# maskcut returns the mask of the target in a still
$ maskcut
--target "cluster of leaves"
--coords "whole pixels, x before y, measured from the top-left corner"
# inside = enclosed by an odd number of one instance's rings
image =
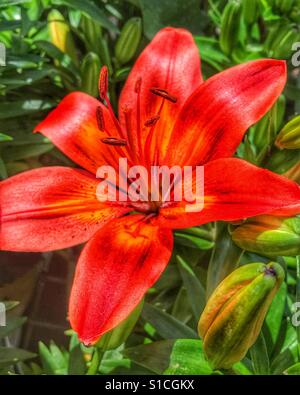
[[[288,84],[283,95],[265,117],[250,129],[238,150],[237,155],[251,162],[281,174],[291,171],[300,159],[300,149],[279,150],[273,145],[282,126],[300,110],[299,70],[291,64],[293,42],[299,41],[300,1],[254,0],[186,0],[33,0],[2,0],[0,6],[0,41],[7,47],[6,67],[0,67],[0,176],[3,178],[27,169],[52,164],[71,164],[47,139],[31,133],[34,126],[68,91],[79,90],[97,96],[98,70],[106,63],[110,73],[110,95],[112,103],[116,106],[117,97],[135,59],[145,45],[161,27],[169,25],[186,27],[193,33],[201,54],[203,71],[206,78],[235,64],[264,57],[283,58],[288,61]],[[80,344],[74,333],[70,332],[70,347],[66,349],[52,342],[48,345],[40,343],[38,357],[24,350],[9,347],[7,340],[13,331],[23,324],[24,319],[9,317],[9,326],[0,329],[0,337],[6,345],[0,348],[0,368],[2,373],[51,374],[155,373],[176,374],[223,374],[227,372],[212,371],[202,352],[202,343],[195,330],[206,299],[222,279],[239,265],[251,262],[267,262],[269,257],[245,251],[234,245],[228,224],[216,223],[175,232],[175,250],[170,264],[154,288],[148,292],[144,306],[139,306],[128,319],[112,332],[104,336],[96,346],[87,348]],[[292,304],[300,299],[300,257],[273,257],[286,269],[286,280],[274,300],[257,343],[250,350],[244,360],[234,366],[231,374],[300,374],[300,331],[290,323]]]

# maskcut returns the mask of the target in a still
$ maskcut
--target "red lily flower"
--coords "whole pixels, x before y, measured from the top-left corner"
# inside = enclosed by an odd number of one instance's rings
[[[172,229],[193,226],[216,220],[232,221],[265,213],[290,214],[300,213],[300,188],[294,182],[236,158],[231,158],[248,128],[259,120],[270,108],[283,90],[286,80],[286,62],[268,59],[254,61],[228,69],[202,83],[198,50],[189,32],[181,29],[166,28],[159,32],[137,60],[122,91],[119,106],[119,122],[114,116],[107,95],[107,70],[102,70],[100,81],[100,96],[108,106],[83,93],[75,92],[68,95],[35,129],[45,135],[62,151],[85,170],[61,167],[52,167],[32,170],[12,177],[0,183],[1,224],[0,244],[1,250],[22,251],[45,251],[69,247],[89,240],[79,259],[70,300],[69,314],[72,327],[86,344],[94,343],[100,335],[116,326],[130,313],[164,270],[171,255],[173,242]],[[116,167],[119,157],[127,158],[130,165],[205,165],[205,186],[204,209],[200,212],[187,212],[185,199],[165,206],[162,202],[135,205],[128,202],[99,202],[96,196],[97,181],[95,175],[98,167],[104,164]],[[141,214],[126,215],[134,209]]]

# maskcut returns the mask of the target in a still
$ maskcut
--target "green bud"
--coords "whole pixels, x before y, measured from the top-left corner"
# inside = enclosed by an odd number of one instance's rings
[[[252,127],[251,132],[251,137],[253,142],[258,150],[259,151],[266,147],[272,144],[277,133],[283,121],[285,110],[286,102],[285,98],[282,94],[276,102],[269,111],[256,125]]]
[[[77,53],[75,45],[69,24],[65,19],[63,15],[57,10],[53,8],[48,15],[48,24],[51,42],[64,53],[70,56],[74,63],[78,65],[78,60]]]
[[[276,0],[275,3],[278,10],[283,13],[288,13],[291,9],[294,3],[294,0]]]
[[[275,150],[272,154],[267,163],[266,162],[266,167],[270,170],[279,174],[282,174],[286,172],[299,162],[300,158],[300,151],[298,150]]]
[[[296,116],[284,126],[278,135],[275,142],[276,146],[281,149],[299,149],[300,147],[300,116]]]
[[[243,0],[242,5],[242,14],[244,19],[246,23],[250,25],[254,23],[256,21],[258,14],[258,4],[257,0]]]
[[[267,215],[263,215],[250,219],[242,225],[235,228],[231,235],[233,240],[240,248],[266,256],[270,257],[279,255],[292,256],[300,255],[300,217],[294,217],[290,218],[278,217]]]
[[[295,181],[296,183],[300,184],[300,162],[297,163],[297,164],[292,167],[286,172],[283,175],[291,180]]]
[[[300,4],[296,5],[292,8],[292,9],[289,16],[292,21],[298,23],[300,22],[300,10],[299,6]]]
[[[90,51],[96,53],[100,56],[101,50],[100,42],[102,37],[102,29],[100,25],[96,22],[90,18],[84,15],[82,15],[80,21],[80,27],[83,33],[85,39],[84,41],[88,51]]]
[[[221,22],[220,46],[224,53],[228,55],[230,54],[236,43],[238,38],[238,32],[240,24],[240,19],[241,9],[240,2],[235,0],[230,0],[226,5],[223,12]]]
[[[140,43],[142,35],[142,22],[141,18],[134,17],[128,20],[125,24],[122,29],[119,37],[116,43],[115,50],[115,56],[119,63],[124,64],[128,62],[133,58]]]
[[[270,28],[264,43],[264,47],[267,52],[271,51],[271,48],[273,43],[275,39],[281,35],[281,31],[285,32],[286,30],[286,26],[278,23],[273,23],[275,24],[271,27]]]
[[[90,51],[84,58],[81,67],[81,73],[82,79],[81,90],[95,97],[99,96],[98,95],[98,82],[101,65],[100,59],[98,55]]]
[[[115,349],[125,342],[132,331],[139,317],[143,307],[144,301],[143,299],[125,320],[121,322],[118,326],[103,335],[97,342],[96,346],[104,351],[108,350]]]
[[[271,46],[270,56],[280,59],[288,59],[291,57],[292,53],[292,47],[294,43],[298,41],[299,37],[299,31],[291,26],[287,24],[284,25],[286,26],[282,28],[278,33]]]
[[[253,263],[239,267],[223,280],[213,293],[208,302],[200,318],[198,328],[199,334],[203,340],[203,348],[209,362],[214,369],[228,369],[235,363],[241,360],[246,354],[249,348],[253,345],[257,338],[261,329],[265,316],[274,296],[281,284],[284,278],[284,272],[279,264],[272,262],[267,265],[260,263]]]

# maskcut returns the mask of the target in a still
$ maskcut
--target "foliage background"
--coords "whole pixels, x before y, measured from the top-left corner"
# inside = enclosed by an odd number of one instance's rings
[[[273,145],[276,136],[284,124],[298,113],[300,108],[300,86],[299,69],[291,64],[293,43],[300,41],[300,1],[296,0],[201,0],[0,0],[0,41],[7,49],[6,67],[0,67],[0,175],[2,179],[26,170],[47,165],[74,165],[43,136],[32,133],[33,127],[70,91],[81,90],[97,97],[97,77],[101,65],[107,64],[110,72],[110,97],[115,107],[118,95],[134,61],[143,48],[160,28],[168,25],[185,27],[193,33],[201,54],[203,73],[206,78],[233,65],[257,58],[269,57],[287,60],[289,69],[288,83],[282,96],[266,116],[256,125],[250,129],[236,154],[251,162],[281,174],[293,169],[299,183],[299,149],[279,150]],[[205,305],[206,297],[224,277],[240,264],[256,261],[267,262],[269,257],[241,250],[232,240],[227,223],[214,223],[175,233],[176,244],[171,263],[158,282],[147,294],[145,303],[129,319],[117,333],[106,336],[97,347],[86,348],[79,344],[75,334],[67,330],[66,305],[75,263],[81,247],[46,254],[19,254],[0,252],[0,300],[7,300],[8,325],[0,328],[0,369],[2,374],[89,374],[112,373],[225,374],[229,372],[212,372],[201,351],[201,343],[196,332],[198,318]],[[291,304],[300,298],[299,257],[275,257],[287,271],[286,280],[273,302],[260,336],[243,361],[235,365],[231,374],[300,374],[300,331],[290,324]],[[57,30],[59,40],[51,36],[51,26]]]

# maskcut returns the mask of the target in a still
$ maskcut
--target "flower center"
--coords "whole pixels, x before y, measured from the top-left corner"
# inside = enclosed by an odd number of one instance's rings
[[[108,70],[105,65],[101,70],[99,80],[99,92],[100,100],[105,103],[116,128],[117,135],[112,135],[110,131],[106,128],[102,106],[97,107],[96,112],[96,118],[98,127],[100,131],[105,133],[105,137],[101,138],[101,141],[108,146],[108,159],[115,157],[110,150],[112,148],[116,150],[119,158],[127,158],[129,166],[136,165],[145,165],[148,171],[148,175],[151,174],[151,166],[158,166],[158,151],[154,149],[154,156],[151,144],[155,128],[160,119],[165,101],[176,103],[177,98],[164,89],[156,87],[150,88],[150,92],[154,95],[158,96],[162,99],[157,112],[148,118],[142,126],[141,107],[141,98],[142,78],[138,78],[135,84],[134,91],[136,95],[136,109],[135,130],[133,130],[132,108],[125,106],[122,110],[125,122],[123,128],[115,115],[108,96]],[[166,204],[162,195],[160,181],[156,187],[159,195],[159,199],[153,200],[151,197],[151,186],[153,189],[149,176],[144,180],[141,174],[139,180],[139,184],[147,184],[148,198],[142,195],[140,201],[131,202],[131,204],[137,211],[150,214],[157,215],[160,208]],[[124,175],[128,184],[133,181],[125,175]],[[148,133],[144,132],[148,128]],[[170,185],[171,190],[174,185]],[[139,188],[144,190],[147,188]],[[109,164],[112,161],[108,160]]]

